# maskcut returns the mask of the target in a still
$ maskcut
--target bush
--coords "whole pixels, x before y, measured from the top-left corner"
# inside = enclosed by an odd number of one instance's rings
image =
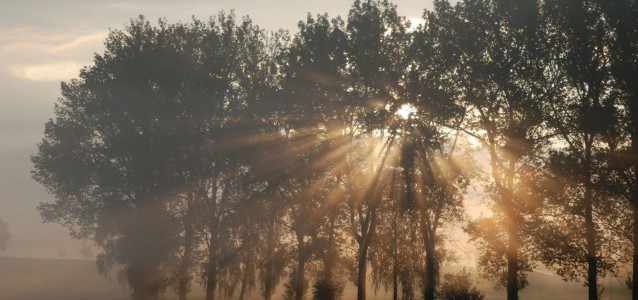
[[[464,269],[464,270],[456,274],[447,273],[443,277],[444,280],[440,289],[440,299],[445,300],[480,300],[484,299],[484,295],[472,284],[472,277],[470,273]]]

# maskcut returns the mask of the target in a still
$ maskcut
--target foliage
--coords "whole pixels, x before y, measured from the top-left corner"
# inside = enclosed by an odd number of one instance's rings
[[[587,279],[592,299],[598,296],[595,279],[632,258],[627,254],[638,231],[630,213],[636,206],[635,119],[635,28],[630,1],[563,0],[515,1],[494,0],[434,1],[433,11],[423,11],[424,23],[416,27],[398,13],[397,6],[388,1],[354,1],[346,18],[307,14],[293,36],[284,31],[264,32],[247,17],[241,19],[222,12],[206,21],[170,24],[161,19],[156,26],[140,16],[122,30],[112,30],[105,42],[106,49],[73,80],[61,84],[61,95],[35,156],[33,177],[55,196],[55,201],[38,206],[44,221],[64,224],[75,238],[93,241],[101,252],[97,255],[100,272],[116,267],[136,299],[155,299],[170,285],[185,300],[193,282],[205,285],[207,300],[220,297],[245,299],[254,289],[270,300],[286,277],[284,297],[301,300],[311,289],[314,300],[344,298],[346,274],[357,286],[357,299],[365,299],[369,272],[373,287],[392,291],[395,298],[483,299],[483,295],[472,286],[470,272],[440,276],[441,266],[453,256],[449,232],[460,223],[481,250],[478,260],[481,274],[507,289],[509,299],[518,299],[518,291],[527,285],[526,275],[539,260],[567,279]],[[486,198],[482,202],[490,214],[471,220],[464,210],[466,188],[484,184]],[[6,224],[0,221],[0,247],[4,250],[9,237]]]
[[[440,289],[439,295],[441,300],[480,300],[484,299],[484,295],[474,286],[472,284],[472,274],[464,269],[456,274],[446,273],[448,274],[443,275],[443,282]]]
[[[335,282],[323,279],[316,281],[313,285],[313,289],[312,293],[313,295],[312,300],[334,300],[339,299],[343,296],[344,290],[343,285]]]

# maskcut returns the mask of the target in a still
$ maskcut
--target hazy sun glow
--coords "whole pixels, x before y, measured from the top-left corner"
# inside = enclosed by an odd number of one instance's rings
[[[411,115],[417,112],[416,108],[411,105],[412,104],[406,103],[401,106],[399,110],[397,110],[396,114],[400,116],[401,118],[406,119],[406,120],[410,118]]]

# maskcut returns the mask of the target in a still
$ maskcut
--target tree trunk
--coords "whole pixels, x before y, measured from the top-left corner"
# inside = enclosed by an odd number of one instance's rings
[[[215,300],[215,293],[217,282],[217,250],[218,242],[217,235],[218,237],[217,222],[217,196],[218,190],[217,179],[214,177],[212,185],[212,192],[210,212],[211,212],[209,223],[210,240],[208,252],[208,261],[207,272],[208,270],[206,285],[206,300]]]
[[[127,275],[129,282],[133,289],[132,298],[135,300],[154,300],[159,299],[160,288],[163,274],[159,271],[167,250],[166,246],[163,242],[165,233],[157,229],[160,225],[163,209],[160,204],[155,201],[156,200],[150,188],[140,192],[139,197],[140,201],[133,219],[130,225],[131,229],[128,236],[123,241],[129,248],[126,254],[129,261]]]
[[[275,236],[274,238],[275,231],[274,216],[270,216],[269,221],[266,240],[267,238],[266,263],[266,274],[264,280],[264,300],[271,300],[275,288],[274,283],[274,264],[274,260]]]
[[[517,158],[510,158],[507,174],[507,186],[506,190],[502,190],[501,193],[503,200],[507,230],[508,232],[508,247],[506,255],[507,263],[507,300],[518,300],[519,282],[518,283],[519,263],[519,249],[520,245],[519,240],[519,228],[518,215],[514,203],[514,181]]]
[[[336,245],[334,245],[334,233],[335,219],[336,217],[334,213],[331,213],[329,221],[328,242],[326,253],[326,258],[324,266],[324,275],[326,283],[330,283],[331,288],[333,281],[333,271],[335,263],[335,256]]]
[[[239,300],[244,300],[246,293],[247,287],[248,275],[249,273],[247,269],[246,268],[245,272],[242,277],[241,289],[240,290]]]
[[[299,231],[296,233],[298,245],[298,257],[297,274],[295,292],[295,300],[302,300],[304,297],[304,284],[305,262],[305,251],[304,234]]]
[[[192,257],[192,247],[194,243],[193,234],[192,217],[192,195],[189,195],[187,206],[187,210],[184,222],[185,229],[184,248],[184,253],[181,264],[180,269],[178,285],[178,290],[179,300],[186,300],[189,288],[190,278],[190,274],[189,274]]]
[[[585,188],[584,197],[585,215],[586,245],[587,253],[586,257],[588,266],[587,276],[588,292],[589,300],[597,300],[598,296],[597,283],[597,267],[596,244],[596,234],[594,226],[593,215],[592,193],[591,170],[592,159],[591,156],[591,142],[586,140],[585,145]],[[589,139],[588,134],[585,139]]]
[[[392,273],[393,281],[393,300],[398,300],[398,251],[397,238],[395,235],[393,238],[393,275]],[[396,230],[396,217],[393,221],[394,230],[395,228]]]
[[[393,300],[398,300],[398,276],[396,268],[396,266],[394,267],[393,278]]]
[[[359,253],[358,262],[358,266],[357,289],[357,300],[366,300],[367,270],[367,255],[368,245],[364,238],[364,242],[363,242]]]
[[[638,186],[633,186],[633,195],[631,195],[631,203],[633,211],[633,262],[632,273],[632,300],[638,300]],[[631,144],[632,152],[634,156],[638,155],[638,106],[638,99],[634,99],[634,105],[631,106],[632,121],[633,133],[632,131]],[[634,162],[633,166],[634,174],[634,182],[638,182],[638,162]],[[638,92],[633,94],[638,97]]]
[[[209,251],[208,256],[209,256],[207,280],[206,289],[206,300],[215,300],[215,293],[217,282],[217,268],[216,245],[216,241],[211,241],[211,245],[209,247]]]
[[[189,272],[189,267],[192,255],[190,250],[185,250],[184,256],[182,260],[182,264],[180,272],[178,286],[178,290],[179,300],[186,300],[189,288],[190,277]]]
[[[424,290],[424,296],[425,300],[435,300],[436,282],[436,263],[435,258],[434,251],[433,247],[428,247],[431,248],[427,250],[426,259],[426,276]]]
[[[518,277],[518,264],[519,266],[518,257],[518,229],[514,226],[511,223],[508,227],[508,237],[509,243],[506,257],[507,261],[507,300],[518,300],[518,292],[519,288]]]
[[[423,298],[426,300],[435,300],[436,282],[437,278],[435,246],[435,238],[431,232],[431,227],[427,219],[423,208],[421,208],[420,219],[421,234],[423,239],[423,243],[425,252],[425,272],[423,291]]]
[[[367,254],[368,250],[373,238],[376,228],[376,206],[370,209],[368,213],[368,217],[369,219],[361,224],[361,239],[359,244],[360,248],[358,260],[357,294],[357,300],[366,300],[367,272]]]

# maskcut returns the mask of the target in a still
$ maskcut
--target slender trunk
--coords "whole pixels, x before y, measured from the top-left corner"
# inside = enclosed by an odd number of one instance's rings
[[[506,256],[507,262],[507,300],[518,300],[518,296],[519,284],[518,280],[519,266],[519,249],[520,245],[519,240],[518,216],[514,204],[514,180],[516,164],[517,159],[511,157],[510,160],[507,174],[507,186],[506,190],[502,190],[503,204],[504,205],[505,217],[507,221],[508,241],[508,247]]]
[[[397,220],[396,216],[393,220],[393,227],[395,235],[392,240],[393,244],[392,243],[393,249],[393,300],[398,300],[398,244],[396,232],[397,226]]]
[[[211,214],[209,223],[210,241],[208,255],[208,263],[207,270],[208,270],[206,286],[206,300],[215,300],[215,293],[217,282],[217,250],[218,242],[217,235],[218,237],[217,226],[217,196],[218,190],[217,179],[215,178],[212,183]]]
[[[217,266],[216,245],[216,241],[211,241],[211,245],[209,248],[209,252],[208,254],[209,260],[207,268],[208,268],[208,272],[206,288],[206,300],[215,300],[215,293],[217,282]]]
[[[507,261],[507,300],[518,300],[518,292],[519,288],[518,277],[518,267],[519,263],[518,258],[518,231],[515,227],[510,225],[508,228],[508,235],[509,241],[507,253],[506,257]]]
[[[240,291],[239,300],[244,300],[245,295],[246,295],[248,279],[249,273],[249,271],[246,267],[245,272],[242,277],[241,287]]]
[[[335,251],[336,247],[334,244],[334,238],[335,214],[331,213],[329,221],[328,242],[326,253],[326,258],[324,266],[324,274],[326,283],[330,283],[331,288],[332,286],[333,274],[333,270],[335,263]]]
[[[393,275],[393,300],[398,300],[398,274],[395,265]]]
[[[189,288],[190,278],[189,270],[192,258],[192,247],[194,243],[193,233],[192,206],[192,195],[189,195],[187,201],[187,211],[185,217],[184,224],[185,228],[184,243],[184,256],[183,254],[180,270],[178,286],[178,290],[179,300],[186,300]]]
[[[426,284],[424,288],[424,296],[425,300],[435,300],[436,282],[436,263],[434,251],[434,247],[430,246],[428,250],[428,254],[426,256]]]
[[[587,271],[588,292],[589,300],[597,300],[598,296],[597,283],[597,267],[596,244],[596,234],[594,226],[593,217],[592,191],[591,172],[592,157],[591,156],[591,142],[586,140],[585,145],[585,190],[584,195],[585,217],[586,241],[588,272]],[[588,134],[585,139],[589,139]]]
[[[430,225],[427,219],[423,208],[421,208],[420,221],[421,235],[422,235],[425,253],[425,267],[426,271],[424,279],[423,296],[424,300],[434,300],[435,298],[436,284],[437,272],[435,248],[435,242],[433,234],[430,231]]]
[[[298,249],[298,257],[297,274],[295,292],[295,300],[302,300],[304,297],[304,284],[305,262],[305,254],[306,248],[305,250],[304,236],[303,232],[298,231],[296,234],[297,235]]]
[[[367,253],[370,245],[374,236],[376,228],[376,206],[370,209],[368,217],[369,219],[361,224],[361,238],[359,255],[358,260],[358,267],[357,290],[357,300],[366,300],[367,272]]]
[[[328,216],[329,218],[327,231],[327,235],[326,256],[324,257],[323,276],[322,280],[324,285],[325,291],[330,296],[325,299],[330,300],[336,299],[336,284],[333,278],[333,273],[334,267],[336,263],[336,256],[335,252],[337,248],[335,244],[334,238],[335,232],[334,234],[335,219],[336,217],[334,211],[331,211]]]
[[[266,275],[264,281],[264,300],[271,300],[275,288],[274,283],[274,251],[275,243],[274,236],[275,230],[274,225],[274,216],[271,216],[268,221],[269,222],[268,227],[266,241],[267,245],[266,256]]]
[[[160,266],[164,257],[162,241],[165,233],[157,230],[158,221],[158,216],[162,216],[162,208],[160,204],[155,203],[155,198],[150,188],[145,191],[140,192],[140,199],[145,199],[145,201],[140,201],[140,205],[131,225],[134,234],[127,237],[126,242],[132,249],[133,256],[129,256],[129,262],[127,270],[127,277],[133,289],[132,299],[136,300],[152,300],[159,299],[160,288],[163,274],[160,271]],[[145,253],[148,255],[140,256],[139,253]],[[152,249],[155,251],[148,251]]]
[[[638,300],[638,186],[633,186],[633,193],[631,196],[631,203],[633,215],[633,251],[632,284],[632,300]],[[632,123],[631,147],[634,158],[638,154],[638,103],[638,99],[634,99],[632,107],[631,105]],[[638,182],[638,162],[633,162],[633,169],[634,183]],[[633,94],[638,97],[638,92]]]
[[[518,292],[519,288],[518,275],[518,271],[519,259],[518,254],[519,248],[518,225],[518,218],[514,204],[514,180],[516,163],[520,157],[515,153],[510,153],[509,165],[504,179],[506,183],[502,181],[499,164],[498,165],[499,157],[496,149],[497,145],[494,132],[488,128],[488,141],[492,176],[495,182],[497,190],[501,198],[501,204],[506,222],[506,228],[508,235],[508,242],[506,253],[507,267],[506,282],[507,300],[518,300]]]
[[[359,254],[358,261],[358,266],[357,289],[357,300],[366,300],[367,271],[367,255],[368,245],[364,238]]]
[[[179,300],[186,300],[189,290],[190,276],[189,272],[191,259],[192,259],[192,252],[189,246],[185,251],[182,260],[182,264],[180,272],[178,286],[178,290]],[[193,237],[189,236],[188,230],[185,235],[187,241]],[[190,242],[186,241],[187,245]]]
[[[132,296],[133,300],[154,300],[159,298],[162,275],[159,269],[163,258],[161,245],[157,241],[162,241],[164,233],[157,230],[158,221],[157,217],[162,215],[162,207],[157,203],[151,188],[147,188],[139,191],[136,197],[139,201],[139,205],[137,208],[130,226],[133,231],[126,237],[126,241],[131,250],[128,257],[127,278],[133,289]],[[140,256],[139,253],[147,253],[148,255]],[[148,249],[153,249],[157,251],[148,251]]]

